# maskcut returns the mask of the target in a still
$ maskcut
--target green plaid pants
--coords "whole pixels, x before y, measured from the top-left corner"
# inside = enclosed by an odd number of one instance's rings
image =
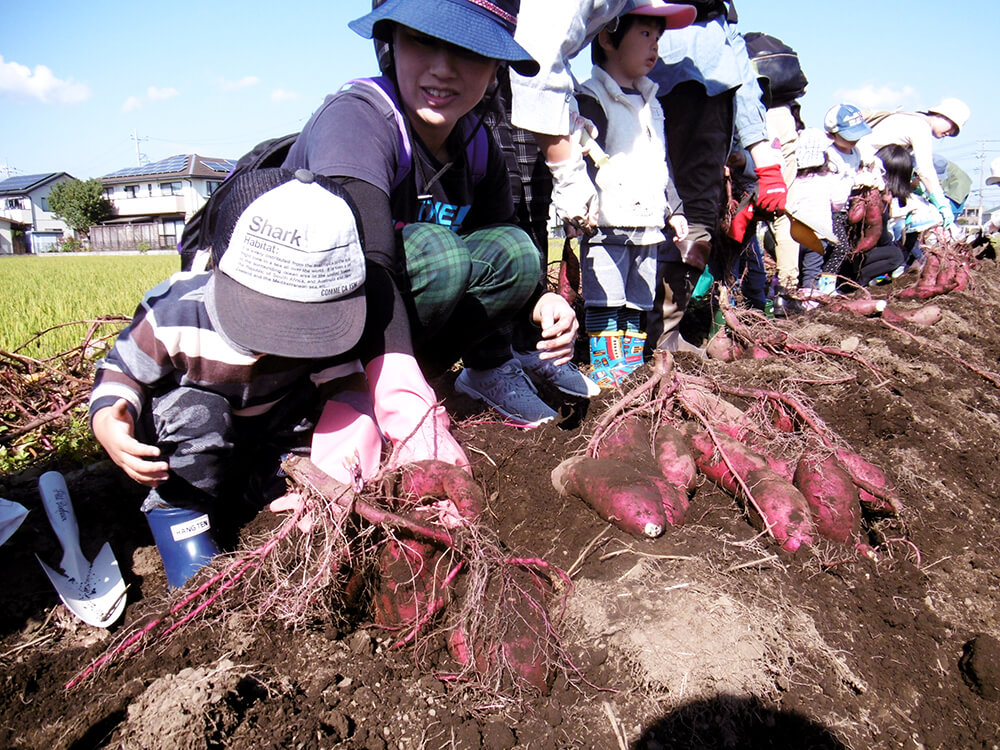
[[[524,231],[512,225],[496,225],[461,236],[444,226],[415,222],[402,230],[407,277],[402,285],[408,292],[411,322],[418,360],[429,370],[445,370],[461,358],[467,366],[484,369],[496,366],[510,359],[509,322],[525,309],[536,293],[541,275],[538,250]]]

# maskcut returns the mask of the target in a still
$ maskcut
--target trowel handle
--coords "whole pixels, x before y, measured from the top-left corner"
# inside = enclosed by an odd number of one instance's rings
[[[72,506],[68,489],[63,475],[55,470],[43,474],[39,479],[38,485],[44,508],[52,527],[64,550],[76,549],[79,545],[79,528]]]

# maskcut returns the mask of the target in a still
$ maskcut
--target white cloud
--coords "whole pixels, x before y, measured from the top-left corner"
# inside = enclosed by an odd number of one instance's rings
[[[123,104],[121,110],[124,113],[130,112],[142,108],[142,101],[139,97],[129,96]]]
[[[179,93],[177,89],[173,88],[161,88],[150,86],[147,90],[147,96],[150,101],[162,101],[176,97]]]
[[[64,81],[56,77],[48,66],[37,65],[33,71],[26,66],[13,62],[6,62],[0,55],[0,92],[8,92],[37,99],[42,102],[54,101],[65,104],[74,104],[87,100],[91,94],[89,87],[84,84],[74,83],[72,79]]]
[[[905,108],[913,104],[916,100],[917,92],[914,87],[907,85],[900,88],[895,88],[890,85],[875,85],[870,84],[854,89],[840,89],[834,92],[839,101],[853,104],[863,109],[894,109],[901,106]]]
[[[122,106],[122,112],[130,112],[142,108],[148,102],[164,101],[178,96],[180,92],[176,89],[171,87],[162,88],[153,86],[149,86],[146,91],[145,96],[129,96]]]
[[[257,76],[246,76],[236,81],[232,81],[222,78],[218,79],[218,86],[224,91],[234,91],[255,86],[261,81]]]
[[[290,91],[283,89],[276,89],[271,92],[271,99],[275,102],[281,102],[297,100],[300,95],[296,92]]]

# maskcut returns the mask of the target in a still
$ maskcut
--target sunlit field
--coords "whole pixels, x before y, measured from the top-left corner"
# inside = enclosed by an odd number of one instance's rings
[[[0,350],[38,358],[66,351],[80,344],[88,329],[87,324],[68,326],[49,332],[23,349],[18,349],[39,332],[64,323],[92,320],[102,316],[115,315],[131,316],[145,292],[179,269],[179,257],[174,253],[162,255],[26,256],[0,256]]]

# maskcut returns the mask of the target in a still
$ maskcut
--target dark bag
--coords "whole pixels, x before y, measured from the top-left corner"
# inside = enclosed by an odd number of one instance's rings
[[[199,251],[210,251],[218,208],[229,191],[232,177],[247,171],[281,166],[299,134],[295,133],[261,142],[238,160],[232,170],[200,209],[186,222],[178,247],[181,258],[181,270],[190,270]],[[391,80],[384,77],[354,79],[343,86],[338,93],[351,89],[360,93],[375,104],[392,112],[398,126],[400,142],[400,158],[392,185],[394,189],[408,176],[412,168],[412,148],[404,116],[396,99],[395,87]],[[466,153],[473,181],[477,184],[484,178],[487,168],[489,144],[485,129],[478,122],[474,124],[464,117],[462,122]]]
[[[759,32],[747,32],[744,37],[749,57],[758,75],[768,78],[771,106],[787,105],[804,95],[808,81],[802,70],[797,53],[778,38]]]

